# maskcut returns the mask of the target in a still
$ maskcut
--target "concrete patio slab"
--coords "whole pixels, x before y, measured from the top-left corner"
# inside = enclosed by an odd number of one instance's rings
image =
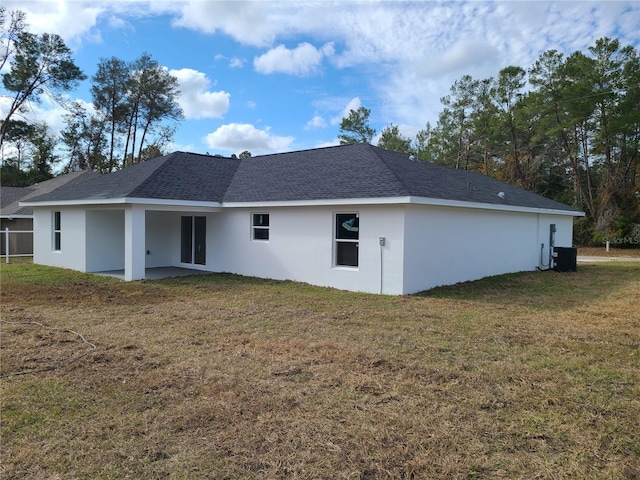
[[[145,280],[156,280],[160,279],[194,275],[200,275],[212,273],[207,271],[177,267],[158,267],[156,268],[149,268],[145,269]],[[112,271],[92,272],[98,275],[108,276],[124,280],[124,270],[110,270]]]

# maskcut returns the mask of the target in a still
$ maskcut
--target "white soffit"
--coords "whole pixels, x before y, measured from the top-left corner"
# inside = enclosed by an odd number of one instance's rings
[[[158,208],[176,210],[186,209],[217,210],[228,208],[257,208],[339,206],[368,205],[416,205],[479,209],[488,210],[557,215],[565,215],[579,217],[585,216],[584,212],[568,210],[561,210],[542,208],[472,202],[422,197],[403,196],[402,197],[364,198],[308,200],[278,201],[244,202],[207,202],[165,199],[133,198],[105,199],[90,199],[63,201],[41,202],[20,202],[20,205],[37,207],[52,206],[113,206],[140,205],[148,206],[152,209]]]

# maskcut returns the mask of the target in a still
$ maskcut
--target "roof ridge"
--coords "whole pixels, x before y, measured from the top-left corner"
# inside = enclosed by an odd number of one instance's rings
[[[144,188],[150,182],[152,177],[154,177],[164,169],[169,162],[172,157],[177,157],[185,152],[176,151],[162,157],[157,157],[153,159],[143,162],[137,165],[148,165],[151,161],[155,160],[160,164],[151,170],[143,181],[138,183],[132,190],[124,195],[124,197],[131,196],[135,196],[134,193]],[[120,170],[125,171],[126,169]]]
[[[202,153],[198,152],[192,152],[186,151],[178,150],[164,156],[169,156],[173,154],[183,154],[203,157],[212,158],[219,158],[235,160],[237,159],[230,156],[221,155],[217,154]]]
[[[404,193],[408,195],[411,190],[403,181],[396,172],[395,168],[391,168],[385,160],[380,154],[380,151],[389,152],[396,154],[402,154],[402,152],[398,152],[381,148],[370,144],[366,144],[370,147],[370,149],[376,156],[384,165],[385,167],[397,181],[404,191]]]
[[[240,159],[228,157],[194,154],[187,152],[174,152],[165,157],[160,164],[151,171],[128,195],[132,197],[180,199],[186,195],[193,200],[208,201],[213,201],[224,196],[229,186],[230,179],[235,175],[241,163]]]

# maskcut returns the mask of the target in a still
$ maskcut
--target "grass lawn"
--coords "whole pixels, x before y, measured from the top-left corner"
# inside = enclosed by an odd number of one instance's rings
[[[464,479],[640,479],[640,263],[620,262],[578,266],[576,273],[534,272],[507,275],[430,291],[421,295],[394,297],[350,293],[288,282],[269,281],[219,274],[134,283],[23,263],[1,265],[1,420],[0,479],[240,478],[371,479],[393,478]]]

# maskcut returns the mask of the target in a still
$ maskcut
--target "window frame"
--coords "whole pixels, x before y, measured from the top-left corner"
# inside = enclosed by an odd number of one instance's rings
[[[359,245],[360,241],[359,234],[359,221],[360,213],[357,211],[353,212],[334,212],[333,218],[334,228],[333,237],[334,267],[342,268],[357,269],[359,268]],[[342,219],[346,217],[351,217],[357,220],[357,226],[354,235],[353,231],[349,230],[350,234],[341,237],[341,225],[347,222]],[[355,245],[355,262],[344,262],[344,255],[349,255],[349,252],[342,252],[342,245]]]
[[[267,212],[251,212],[251,240],[261,242],[268,242],[270,239],[270,214]]]
[[[52,249],[55,253],[61,251],[61,211],[57,210],[52,212]]]

